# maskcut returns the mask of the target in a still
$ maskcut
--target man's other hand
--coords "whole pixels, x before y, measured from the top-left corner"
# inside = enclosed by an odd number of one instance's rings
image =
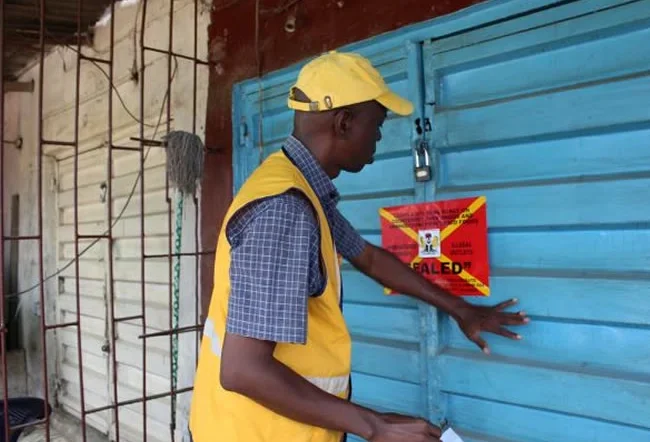
[[[384,414],[376,414],[372,427],[372,433],[369,439],[370,442],[439,442],[441,434],[440,428],[423,419],[392,413],[386,413]]]

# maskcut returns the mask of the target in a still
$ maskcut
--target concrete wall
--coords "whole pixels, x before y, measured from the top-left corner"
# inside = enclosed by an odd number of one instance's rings
[[[114,401],[113,380],[117,372],[119,401],[143,396],[141,321],[122,322],[116,329],[116,348],[110,348],[111,318],[139,315],[141,295],[140,274],[140,185],[129,201],[129,195],[138,179],[139,153],[113,152],[113,217],[128,203],[121,220],[113,220],[113,276],[109,273],[107,241],[102,240],[79,259],[84,390],[86,409],[108,405]],[[139,136],[140,124],[132,117],[140,114],[140,82],[145,80],[145,137],[159,139],[167,130],[166,98],[168,71],[167,55],[147,51],[144,73],[139,65],[141,4],[116,6],[114,46],[114,77],[112,142],[116,145],[138,146],[129,138]],[[82,60],[80,82],[78,188],[79,234],[102,234],[109,226],[106,217],[108,203],[102,195],[102,184],[107,183],[108,103],[109,85],[105,74],[107,67]],[[21,194],[21,234],[35,234],[38,220],[37,170],[38,148],[38,63],[33,64],[21,76],[21,81],[35,80],[37,89],[31,94],[6,94],[7,136],[12,137],[12,130],[25,139],[22,150],[5,148],[5,225],[9,228],[8,204],[13,193]],[[44,273],[48,277],[74,259],[74,174],[73,147],[44,147],[43,166]],[[61,46],[47,55],[44,68],[43,134],[47,140],[74,141],[75,115],[76,51]],[[164,149],[153,147],[145,160],[145,254],[169,253],[169,219],[173,230],[175,198],[166,201]],[[76,329],[72,327],[48,333],[48,354],[51,403],[57,402],[70,414],[80,416],[80,386]],[[169,262],[165,259],[145,261],[147,333],[170,329]],[[30,394],[42,395],[41,346],[38,289],[21,297]],[[171,64],[175,71],[171,90],[170,129],[193,131],[193,91],[195,87],[192,62],[179,58]],[[47,323],[67,322],[76,320],[76,272],[73,264],[45,285]],[[89,416],[88,424],[105,433],[115,434],[118,417],[121,441],[142,441],[142,404],[120,407],[119,417],[108,411]],[[147,395],[170,390],[170,364],[169,337],[147,340]],[[174,0],[173,51],[193,57],[194,0]],[[168,0],[147,1],[145,45],[167,50],[170,6]],[[180,317],[180,327],[195,324],[195,258],[184,258],[182,263]],[[169,441],[170,399],[149,401],[146,420],[149,441]],[[37,243],[23,242],[20,248],[20,289],[26,289],[39,281]],[[179,389],[193,385],[196,334],[180,335]],[[197,67],[196,133],[204,138],[208,77],[207,66]],[[184,205],[182,252],[195,251],[196,206],[191,198]],[[82,50],[86,56],[108,59],[110,43],[109,20],[96,29],[93,45]],[[198,6],[198,59],[207,60],[207,30],[209,15],[202,1]],[[191,394],[183,394],[178,398],[177,441],[187,437],[186,420]],[[110,280],[115,280],[112,300]],[[90,242],[80,241],[82,251]],[[111,363],[113,351],[118,363]]]

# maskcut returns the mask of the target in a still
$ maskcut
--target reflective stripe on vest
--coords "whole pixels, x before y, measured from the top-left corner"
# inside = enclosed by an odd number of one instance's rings
[[[349,375],[344,376],[326,377],[303,377],[307,380],[324,391],[334,395],[339,395],[347,391],[349,384]],[[210,346],[213,354],[219,358],[221,358],[221,347],[220,340],[216,333],[213,321],[207,317],[204,327],[204,336],[210,339]]]
[[[347,391],[349,384],[349,376],[345,376],[329,377],[305,377],[305,379],[321,389],[333,395],[339,395],[344,393]]]
[[[215,331],[213,321],[208,317],[205,322],[204,329],[204,336],[208,337],[211,342],[211,349],[213,354],[219,358],[221,358],[221,349],[220,340]]]

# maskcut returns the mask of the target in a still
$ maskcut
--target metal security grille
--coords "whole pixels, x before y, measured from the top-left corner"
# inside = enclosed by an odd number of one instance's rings
[[[205,5],[199,0],[138,0],[136,14],[123,19],[134,23],[131,37],[133,45],[131,79],[117,79],[116,67],[126,63],[117,57],[116,20],[126,7],[118,2],[108,4],[107,49],[101,57],[88,50],[88,9],[97,10],[90,0],[39,0],[11,2],[1,1],[0,70],[5,75],[0,90],[0,136],[4,139],[0,156],[0,211],[10,210],[5,197],[7,169],[15,166],[7,162],[5,152],[13,146],[5,142],[5,94],[9,89],[8,65],[15,62],[14,39],[25,34],[26,44],[36,55],[34,94],[38,96],[33,138],[36,162],[32,174],[21,170],[36,186],[36,228],[29,232],[21,225],[21,234],[12,233],[0,215],[3,251],[0,255],[0,314],[3,430],[0,440],[10,441],[10,435],[33,426],[42,426],[47,442],[52,438],[50,408],[62,407],[80,420],[81,439],[86,442],[90,426],[116,441],[174,441],[187,430],[176,426],[182,419],[177,400],[193,388],[179,379],[178,335],[190,336],[195,360],[199,351],[199,257],[214,251],[200,251],[198,195],[185,204],[185,214],[192,222],[175,223],[178,202],[165,172],[163,136],[176,128],[201,135],[204,110],[200,116],[200,84],[207,90],[208,62],[200,57],[199,30]],[[8,395],[12,374],[7,367],[7,334],[12,322],[6,311],[12,299],[21,301],[37,292],[40,339],[43,403],[25,405]],[[6,254],[11,244],[28,244],[36,249],[37,279],[23,282],[15,292],[5,286]],[[55,239],[43,233],[50,227],[43,208],[49,203],[43,163],[51,158],[56,159],[56,270],[49,273],[45,266],[47,242]],[[62,95],[75,94],[68,111],[72,118],[62,127],[52,128],[50,110],[44,109],[49,90],[65,88]],[[62,63],[75,71],[74,87],[52,83],[49,60],[59,48],[71,56]],[[185,81],[176,95],[184,97],[192,111],[176,116],[173,102],[180,70]],[[102,95],[83,83],[91,69],[106,87]],[[194,272],[191,286],[184,286],[172,268],[182,262],[186,272]],[[85,132],[91,123],[104,140],[96,146]],[[46,289],[48,282],[59,280],[58,292]],[[21,29],[15,17],[32,18]],[[148,24],[166,22],[167,32],[161,32],[159,27]],[[179,298],[186,311],[178,321]],[[174,20],[183,19],[181,36]],[[48,312],[48,305],[56,305],[56,316]],[[103,177],[94,172],[101,165]],[[157,116],[148,111],[157,106]],[[54,371],[50,361],[57,359]]]

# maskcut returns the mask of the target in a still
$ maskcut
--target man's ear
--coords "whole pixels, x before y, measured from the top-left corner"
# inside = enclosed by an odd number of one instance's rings
[[[336,111],[334,117],[334,130],[337,137],[344,139],[348,137],[351,130],[352,125],[354,117],[353,113],[350,109],[346,108],[341,109]]]

